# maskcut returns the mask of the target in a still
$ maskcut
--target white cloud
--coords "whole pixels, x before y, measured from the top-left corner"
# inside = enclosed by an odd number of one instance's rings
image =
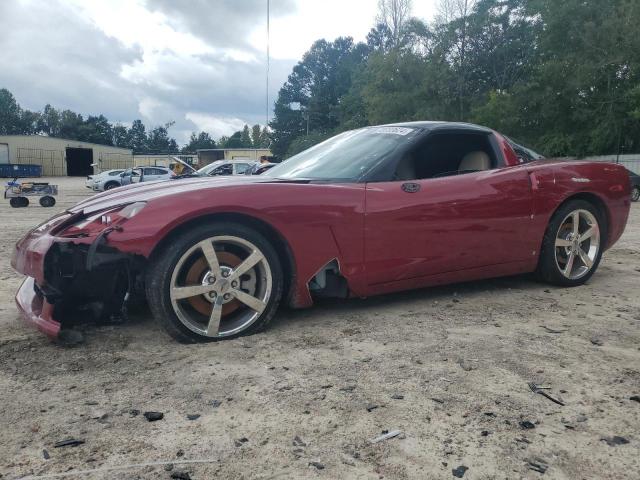
[[[247,122],[239,118],[219,116],[204,113],[194,112],[187,112],[185,116],[186,119],[194,123],[197,127],[198,131],[205,131],[215,138],[225,135],[228,136],[237,131],[242,129]]]
[[[192,130],[204,130],[215,136],[229,134],[245,125],[265,122],[266,28],[266,0],[25,0],[14,2],[0,0],[0,88],[9,88],[25,108],[40,110],[47,102],[61,109],[71,109],[83,114],[104,114],[112,121],[127,124],[140,116],[151,127],[175,120],[175,126],[169,131],[182,144]],[[271,105],[294,65],[315,40],[322,38],[332,40],[339,36],[352,36],[356,42],[363,40],[374,23],[378,0],[271,0],[271,59],[269,100]],[[415,0],[414,15],[424,18],[432,18],[437,0]]]

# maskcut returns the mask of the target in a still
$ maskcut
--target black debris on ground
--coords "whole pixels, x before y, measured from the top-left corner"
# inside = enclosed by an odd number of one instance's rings
[[[148,411],[149,412],[144,412],[144,417],[150,422],[156,421],[160,420],[164,418],[164,414],[162,412]]]
[[[527,462],[529,469],[537,472],[543,474],[547,471],[548,467],[548,466],[545,462],[540,459],[536,458],[528,460],[527,461]]]
[[[632,401],[639,402],[640,404],[640,395],[635,395],[628,398]]]
[[[325,467],[325,465],[319,462],[313,461],[311,462],[309,462],[309,466],[313,466],[314,467],[318,470],[323,470]]]
[[[181,480],[191,480],[191,478],[189,472],[179,470],[175,470],[177,471],[172,472],[170,476],[172,479]]]
[[[43,454],[43,458],[46,460],[50,459],[50,456],[47,450],[45,449],[44,448],[42,452]]]
[[[527,420],[519,422],[520,427],[524,429],[533,429],[535,428],[535,424]]]
[[[248,442],[249,441],[248,438],[244,437],[241,438],[234,441],[234,445],[237,447],[241,447],[243,444]]]
[[[58,332],[57,341],[59,345],[69,348],[77,346],[84,343],[84,335],[80,331],[71,329],[63,329]]]
[[[211,402],[211,406],[214,408],[218,408],[222,403],[221,401],[217,400],[212,400]]]
[[[452,473],[454,477],[459,478],[463,478],[465,474],[468,469],[468,467],[461,465],[456,468],[452,469]]]
[[[80,439],[69,438],[58,442],[54,444],[54,448],[59,448],[69,446],[75,447],[77,446],[85,443],[85,441]]]
[[[293,440],[292,444],[295,446],[300,447],[305,447],[308,445],[297,435],[296,435]]]
[[[397,400],[402,400],[404,399],[404,395],[399,394],[395,394],[391,396],[392,399]]]
[[[202,415],[198,414],[187,414],[187,419],[191,421],[196,420]]]
[[[603,441],[609,446],[613,447],[630,443],[629,440],[624,437],[618,436],[614,436],[610,437],[604,437],[599,440]]]

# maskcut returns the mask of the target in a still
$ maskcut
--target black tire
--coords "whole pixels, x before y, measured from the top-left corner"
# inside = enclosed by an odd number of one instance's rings
[[[597,269],[600,262],[607,237],[607,227],[604,215],[598,208],[588,201],[582,200],[570,200],[564,204],[555,212],[550,221],[543,239],[536,276],[542,281],[556,285],[567,287],[572,287],[581,285],[590,279]],[[565,220],[569,214],[577,210],[585,210],[591,213],[595,218],[598,224],[600,235],[599,248],[591,266],[588,272],[579,278],[571,279],[564,275],[561,270],[556,259],[556,238],[564,220]]]
[[[39,199],[39,202],[41,206],[46,208],[55,206],[56,202],[55,198],[51,196],[44,196]]]
[[[634,186],[632,189],[631,196],[631,200],[634,202],[638,202],[636,201],[640,200],[640,186]]]
[[[116,182],[107,182],[104,187],[104,189],[105,191],[110,190],[116,188],[120,186],[120,184]]]
[[[29,203],[29,202],[28,198],[24,197],[12,197],[10,200],[10,206],[14,208],[21,208],[28,207]]]
[[[273,246],[257,231],[241,224],[216,222],[195,227],[168,242],[154,257],[146,274],[145,289],[148,304],[154,317],[173,338],[183,343],[209,342],[229,339],[256,333],[264,329],[275,315],[283,294],[283,274],[280,260]],[[222,337],[210,337],[196,333],[187,327],[178,317],[174,310],[170,296],[172,274],[184,254],[201,241],[217,236],[233,236],[250,242],[261,251],[269,266],[272,278],[271,294],[266,301],[266,306],[257,319],[245,329],[234,334]]]

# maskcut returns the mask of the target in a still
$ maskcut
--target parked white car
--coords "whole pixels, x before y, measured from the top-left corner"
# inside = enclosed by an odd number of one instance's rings
[[[119,177],[122,185],[127,185],[134,183],[153,181],[158,180],[165,180],[175,176],[174,172],[167,167],[159,166],[143,166],[125,170]]]
[[[117,187],[121,185],[121,179],[120,175],[124,172],[124,169],[116,169],[112,170],[108,170],[95,175],[88,175],[85,183],[86,187],[95,191],[102,191]]]
[[[235,175],[244,175],[248,169],[258,162],[247,160],[218,160],[198,170],[196,173],[201,176],[215,176],[222,175],[220,176]]]

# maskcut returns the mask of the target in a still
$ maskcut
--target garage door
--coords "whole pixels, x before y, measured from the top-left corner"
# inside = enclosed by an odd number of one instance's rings
[[[9,155],[8,144],[0,144],[0,164],[4,164],[9,163]]]

